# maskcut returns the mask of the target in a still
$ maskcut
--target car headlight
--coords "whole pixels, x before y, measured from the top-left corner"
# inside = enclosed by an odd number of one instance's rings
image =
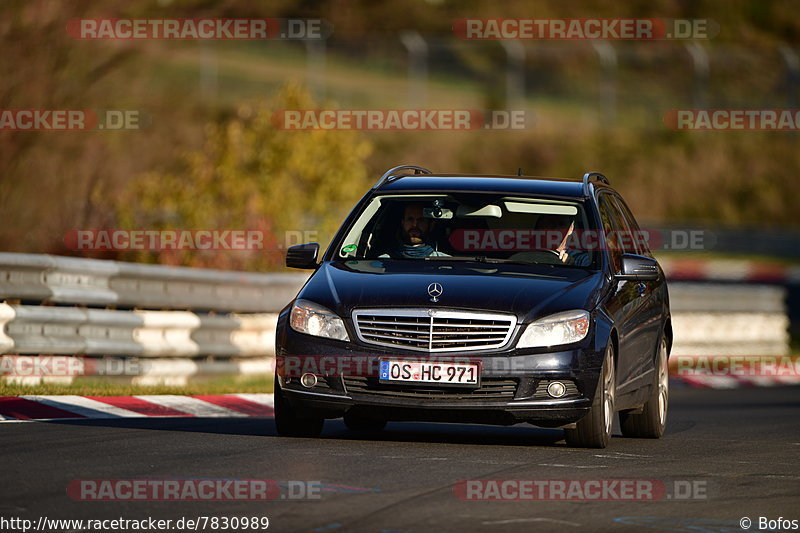
[[[328,309],[311,301],[299,299],[295,301],[291,309],[290,322],[290,326],[296,331],[311,335],[349,341],[349,337],[341,318]]]
[[[589,331],[590,319],[589,312],[582,310],[576,310],[558,313],[532,322],[526,328],[517,344],[517,348],[548,347],[575,343],[585,338]]]

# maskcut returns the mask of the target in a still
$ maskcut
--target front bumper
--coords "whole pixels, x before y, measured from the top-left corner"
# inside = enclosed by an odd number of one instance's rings
[[[301,410],[312,410],[327,418],[337,418],[352,410],[366,417],[394,420],[479,423],[505,425],[526,422],[546,427],[558,427],[576,422],[587,413],[599,380],[604,348],[598,350],[591,339],[572,349],[560,351],[513,350],[427,356],[400,350],[393,350],[315,337],[295,332],[283,322],[278,324],[276,369],[280,392],[292,406]],[[416,360],[425,359],[469,361],[481,365],[481,385],[477,389],[447,388],[425,385],[385,385],[377,380],[378,361],[385,358]],[[568,393],[558,400],[546,394],[547,383],[557,380],[567,384]],[[309,388],[300,384],[299,377],[307,372],[318,376],[318,384]]]

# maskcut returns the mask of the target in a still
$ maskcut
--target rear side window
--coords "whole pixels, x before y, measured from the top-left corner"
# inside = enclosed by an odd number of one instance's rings
[[[598,199],[599,210],[605,236],[606,244],[613,266],[615,272],[621,271],[621,253],[629,251],[624,249],[625,234],[629,233],[629,229],[621,212],[610,194],[601,194]]]
[[[641,230],[632,213],[622,198],[618,196],[615,196],[616,202],[629,227],[632,234],[633,245],[638,251],[638,253],[652,258],[652,254],[647,243],[647,234]]]

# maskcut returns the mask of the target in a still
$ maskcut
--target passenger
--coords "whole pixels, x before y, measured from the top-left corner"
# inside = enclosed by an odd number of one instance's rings
[[[539,232],[543,242],[548,243],[552,242],[550,239],[554,232],[558,232],[559,240],[559,245],[553,250],[558,256],[562,263],[579,266],[589,266],[591,259],[587,251],[579,250],[568,250],[567,243],[570,237],[573,233],[575,224],[573,218],[567,215],[541,214],[536,223],[536,231]]]

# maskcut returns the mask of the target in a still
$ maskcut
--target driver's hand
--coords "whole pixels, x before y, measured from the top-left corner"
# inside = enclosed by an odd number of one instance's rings
[[[562,248],[558,248],[556,251],[558,254],[559,259],[564,263],[567,263],[569,259],[569,255],[566,251],[566,250]]]

